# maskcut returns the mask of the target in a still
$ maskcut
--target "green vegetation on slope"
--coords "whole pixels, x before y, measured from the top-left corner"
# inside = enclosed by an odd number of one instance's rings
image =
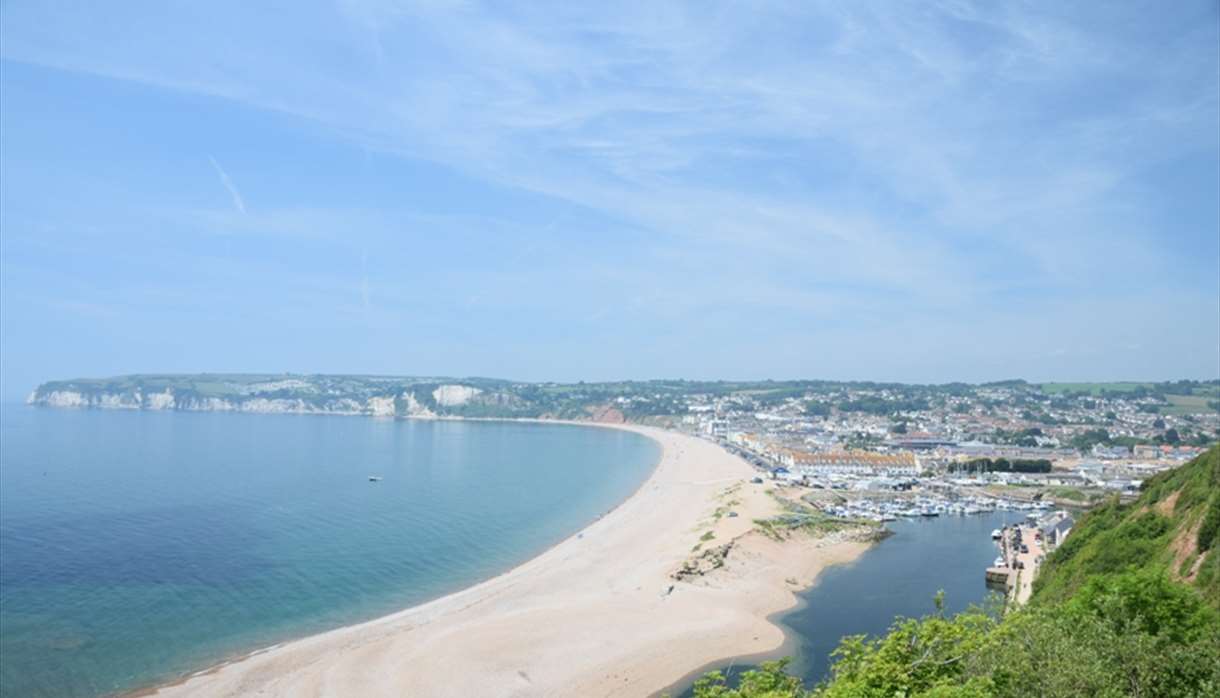
[[[1139,500],[1126,506],[1112,499],[1084,516],[1063,546],[1047,559],[1030,605],[1002,614],[996,609],[975,609],[949,618],[939,612],[921,619],[898,619],[886,635],[871,640],[863,636],[845,637],[835,652],[832,675],[825,684],[809,689],[785,672],[786,661],[770,662],[744,675],[734,688],[716,671],[696,683],[695,698],[779,698],[1051,696],[1220,696],[1220,599],[1216,550],[1220,544],[1220,445],[1190,463],[1149,480]]]
[[[871,640],[862,636],[846,637],[835,652],[831,679],[809,690],[784,672],[785,662],[771,662],[743,675],[737,688],[731,687],[717,671],[705,676],[695,685],[695,698],[887,698],[894,696],[933,698],[1056,696],[1213,696],[1220,687],[1220,615],[1191,589],[1150,570],[1123,574],[1084,586],[1070,603],[1033,606],[1004,615],[977,609],[949,617],[938,613],[921,619],[898,619],[885,636]]]
[[[1195,587],[1213,605],[1220,607],[1220,558],[1212,548],[1220,519],[1220,450],[1218,445],[1185,465],[1152,478],[1144,484],[1143,492],[1137,501],[1123,506],[1114,498],[1088,512],[1078,523],[1065,543],[1048,558],[1035,584],[1035,602],[1062,602],[1091,579],[1138,569],[1158,570]]]

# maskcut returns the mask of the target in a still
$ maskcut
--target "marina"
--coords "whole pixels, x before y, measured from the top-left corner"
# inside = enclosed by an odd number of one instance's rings
[[[827,514],[837,518],[867,520],[877,522],[892,522],[900,519],[929,518],[944,516],[972,516],[997,512],[1024,512],[1029,516],[1040,517],[1051,509],[1051,504],[1043,502],[1032,502],[992,497],[954,494],[946,495],[886,492],[874,490],[848,493],[841,493],[812,490],[801,497]]]

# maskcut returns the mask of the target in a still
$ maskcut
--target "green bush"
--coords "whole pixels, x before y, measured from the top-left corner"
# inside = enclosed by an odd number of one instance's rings
[[[785,672],[786,661],[767,663],[760,670],[746,673],[736,688],[731,687],[717,671],[695,683],[695,698],[935,698],[1054,696],[1156,696],[1177,697],[1215,695],[1220,686],[1220,615],[1193,590],[1149,569],[1091,580],[1069,602],[1018,609],[1001,618],[976,608],[949,618],[938,614],[919,619],[899,619],[885,636],[870,640],[861,636],[845,637],[835,652],[831,677],[823,684],[808,690]]]
[[[1200,551],[1210,550],[1220,530],[1220,491],[1212,496],[1201,525],[1197,535],[1197,545]]]

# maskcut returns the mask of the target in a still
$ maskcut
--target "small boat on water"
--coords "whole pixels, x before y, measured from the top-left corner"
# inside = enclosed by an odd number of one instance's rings
[[[924,517],[935,517],[939,516],[939,512],[935,509],[930,507],[925,507],[921,510],[920,515]]]
[[[378,482],[382,480],[382,476],[376,475],[369,475],[367,479],[371,482]]]
[[[994,540],[999,540],[1002,536],[1002,531],[999,529],[994,529],[991,534],[991,538]]]

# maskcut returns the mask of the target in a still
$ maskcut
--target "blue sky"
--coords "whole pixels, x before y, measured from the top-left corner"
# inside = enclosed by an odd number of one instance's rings
[[[812,377],[916,381],[1209,378],[1220,376],[1220,19],[1215,2],[1117,3],[401,3],[366,0],[332,3],[51,3],[14,0],[0,8],[0,393],[11,399],[46,379],[155,371],[265,371],[485,375],[531,380]]]

